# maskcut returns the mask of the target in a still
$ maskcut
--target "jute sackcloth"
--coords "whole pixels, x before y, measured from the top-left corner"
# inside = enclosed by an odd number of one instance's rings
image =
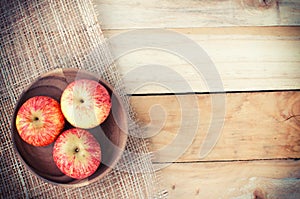
[[[96,16],[92,2],[88,0],[0,0],[0,67],[1,71],[0,82],[0,111],[1,115],[0,130],[0,182],[0,198],[107,198],[161,198],[159,182],[151,161],[151,154],[148,150],[146,140],[134,136],[130,136],[127,143],[126,150],[135,153],[133,158],[130,153],[125,153],[116,167],[103,179],[87,186],[76,188],[64,188],[47,183],[34,176],[21,162],[17,157],[12,144],[10,125],[14,107],[22,91],[27,86],[39,76],[54,69],[63,68],[81,68],[99,75],[112,85],[121,97],[129,114],[129,134],[134,135],[141,133],[139,127],[135,124],[126,93],[117,68],[113,62]]]

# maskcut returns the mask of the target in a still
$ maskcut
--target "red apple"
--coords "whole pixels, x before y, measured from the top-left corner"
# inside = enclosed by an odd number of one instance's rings
[[[16,118],[16,127],[19,134],[22,139],[26,142],[32,145],[37,146],[44,146],[48,145],[54,141],[64,127],[64,117],[61,111],[59,103],[54,99],[49,97],[43,96],[36,96],[29,99],[22,105],[18,111]]]
[[[61,109],[67,121],[75,127],[87,129],[95,127],[103,122],[108,116],[110,112],[111,106],[111,100],[110,96],[108,92],[104,86],[97,82],[92,80],[83,79],[81,80],[77,80],[69,84],[63,92],[61,98]]]
[[[82,179],[87,177],[93,174],[97,169],[100,164],[101,160],[101,151],[100,146],[98,142],[91,133],[85,130],[76,128],[72,128],[63,132],[57,139],[55,142],[53,150],[53,157],[54,161],[59,169],[66,175],[76,179]]]

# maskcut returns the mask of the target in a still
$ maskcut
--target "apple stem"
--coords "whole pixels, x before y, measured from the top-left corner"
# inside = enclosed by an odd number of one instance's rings
[[[75,148],[75,152],[78,153],[79,152],[79,148],[77,148],[79,147]]]
[[[40,119],[38,117],[34,117],[34,121],[38,121]]]
[[[84,103],[84,100],[82,99],[80,99],[80,103]]]

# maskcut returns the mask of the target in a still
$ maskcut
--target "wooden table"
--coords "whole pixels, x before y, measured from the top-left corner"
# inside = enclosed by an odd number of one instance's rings
[[[171,162],[166,161],[171,154],[165,154],[156,165],[167,165],[159,172],[170,198],[300,198],[300,192],[300,65],[300,1],[296,0],[225,0],[221,1],[169,0],[94,0],[105,37],[110,37],[133,29],[156,28],[173,31],[189,38],[204,49],[213,62],[223,82],[224,90],[216,90],[212,93],[205,85],[203,79],[190,63],[176,55],[157,49],[143,49],[132,52],[120,58],[117,63],[124,78],[127,91],[131,95],[131,103],[137,114],[137,118],[145,128],[147,133],[156,135],[150,137],[150,148],[154,152],[168,145],[175,145],[171,142],[177,136],[182,120],[195,121],[195,118],[182,118],[182,111],[178,99],[197,104],[197,109],[200,116],[195,137],[179,158]],[[211,98],[221,94],[226,97],[225,116],[217,122],[224,123],[217,143],[207,156],[200,158],[199,154],[213,116]],[[128,79],[128,73],[145,64],[159,64],[173,70],[183,78],[183,82],[171,74],[162,74],[158,79],[164,84],[173,85],[173,92],[156,84],[149,84],[150,80],[146,78],[149,74],[136,73]],[[189,83],[192,92],[181,85],[185,82]],[[183,127],[187,131],[196,127],[187,125]],[[163,109],[156,109],[156,104]],[[169,47],[161,45],[161,49]]]

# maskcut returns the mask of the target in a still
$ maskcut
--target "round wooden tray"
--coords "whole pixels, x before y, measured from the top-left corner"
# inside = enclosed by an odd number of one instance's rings
[[[41,76],[26,89],[24,91],[21,95],[15,107],[15,108],[12,120],[12,137],[14,148],[22,162],[33,174],[48,182],[61,186],[84,186],[102,178],[114,167],[120,158],[125,147],[127,138],[127,115],[122,105],[121,100],[110,85],[103,80],[88,72],[76,69],[58,69]],[[112,105],[112,109],[107,119],[100,125],[92,129],[87,130],[93,134],[100,144],[102,152],[101,163],[96,172],[86,179],[78,180],[69,177],[64,174],[58,169],[53,160],[52,151],[54,143],[44,147],[36,147],[28,144],[22,140],[17,131],[15,123],[17,113],[21,105],[30,98],[36,96],[48,96],[60,101],[61,94],[68,84],[79,79],[88,79],[97,81],[105,87],[111,95]],[[66,121],[65,130],[73,127]]]

